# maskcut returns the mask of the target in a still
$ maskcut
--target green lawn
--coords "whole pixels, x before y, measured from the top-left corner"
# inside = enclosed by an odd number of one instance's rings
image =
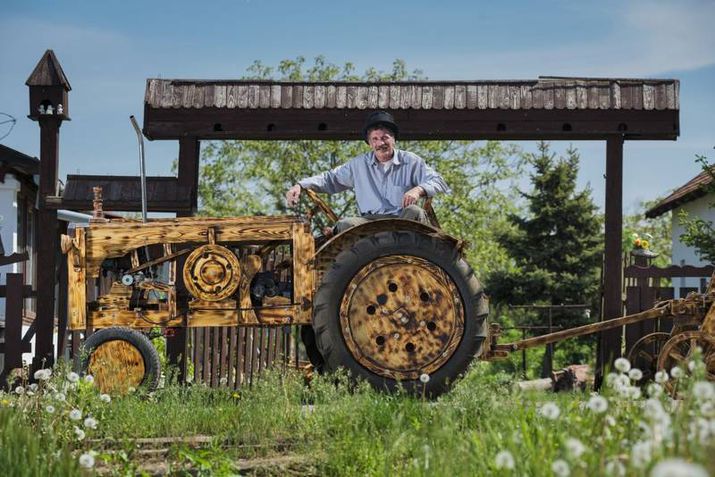
[[[0,395],[0,467],[5,475],[90,475],[96,472],[112,475],[135,475],[143,472],[168,472],[174,475],[232,475],[242,473],[261,475],[416,475],[432,476],[471,475],[530,475],[537,476],[652,475],[715,475],[715,386],[702,380],[702,370],[697,365],[693,377],[676,380],[680,400],[671,400],[658,384],[642,388],[632,386],[626,374],[613,375],[611,384],[600,397],[586,393],[561,394],[517,392],[509,376],[493,372],[488,363],[477,363],[450,393],[433,402],[403,395],[384,395],[363,385],[351,386],[344,376],[319,377],[306,386],[302,376],[269,374],[252,387],[240,390],[171,386],[149,394],[142,392],[105,402],[91,384],[82,379],[71,384],[65,370],[55,369],[52,378],[33,389],[25,386],[21,395],[13,391]],[[198,436],[213,437],[196,448],[183,443],[151,442],[164,450],[149,451],[144,440],[138,447],[136,439]],[[670,464],[685,474],[661,472]]]

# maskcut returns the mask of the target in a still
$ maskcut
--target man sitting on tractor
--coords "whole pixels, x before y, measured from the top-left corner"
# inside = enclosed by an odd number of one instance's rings
[[[357,225],[376,219],[394,217],[418,221],[427,224],[431,224],[424,209],[417,204],[420,197],[431,197],[438,193],[447,193],[451,190],[442,177],[420,157],[413,153],[395,148],[395,142],[399,133],[399,129],[391,114],[384,111],[376,111],[369,115],[363,129],[363,136],[372,151],[355,157],[346,163],[324,173],[303,179],[289,189],[286,194],[286,200],[289,207],[295,206],[303,189],[332,194],[350,189],[355,189],[357,204],[361,216],[344,218],[338,221],[334,232],[339,233]]]

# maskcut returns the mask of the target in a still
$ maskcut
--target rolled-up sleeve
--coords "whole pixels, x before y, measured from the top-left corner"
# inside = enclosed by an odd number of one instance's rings
[[[452,191],[442,176],[437,171],[427,164],[420,158],[415,167],[413,179],[414,183],[423,189],[428,197],[431,197],[439,193],[444,193],[446,194]]]
[[[298,183],[302,188],[309,189],[319,192],[333,194],[354,188],[354,176],[350,161],[333,169],[317,175],[300,180]]]

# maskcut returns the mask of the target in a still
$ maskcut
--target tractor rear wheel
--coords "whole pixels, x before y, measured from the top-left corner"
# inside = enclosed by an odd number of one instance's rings
[[[328,372],[344,366],[353,377],[365,379],[378,389],[391,391],[401,386],[409,392],[434,397],[446,391],[480,353],[485,336],[485,319],[488,312],[488,304],[482,288],[473,271],[451,244],[435,237],[415,232],[400,231],[379,233],[359,240],[350,249],[339,254],[316,294],[313,323],[318,347]]]
[[[142,386],[151,391],[158,387],[160,376],[160,360],[156,349],[148,338],[140,332],[124,328],[113,327],[99,330],[91,335],[83,345],[81,366],[83,371],[93,376],[97,387],[101,392],[118,395],[123,395]]]

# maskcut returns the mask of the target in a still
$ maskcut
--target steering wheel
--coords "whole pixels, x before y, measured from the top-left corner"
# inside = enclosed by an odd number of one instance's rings
[[[327,203],[321,198],[320,198],[316,192],[309,189],[304,189],[304,190],[308,197],[315,205],[308,213],[308,218],[310,219],[315,215],[316,209],[320,209],[329,219],[332,223],[336,223],[339,219],[337,215]]]

